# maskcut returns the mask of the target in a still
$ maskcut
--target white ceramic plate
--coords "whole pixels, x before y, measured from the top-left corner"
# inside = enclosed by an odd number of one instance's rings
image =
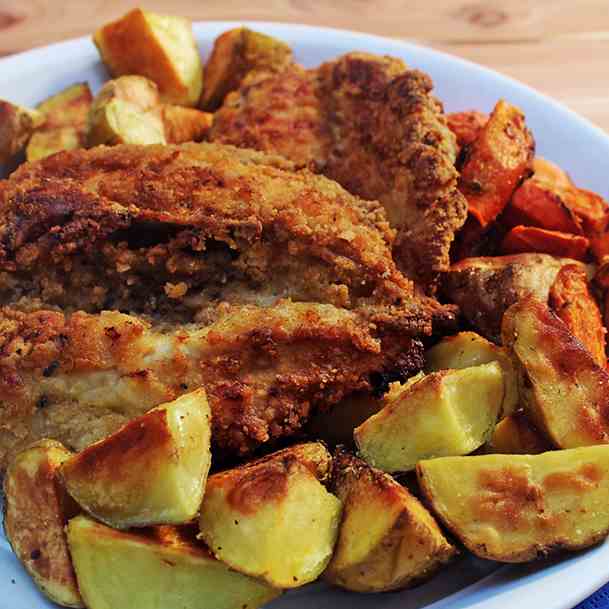
[[[253,22],[250,26],[285,40],[293,47],[297,60],[309,67],[346,52],[360,50],[403,57],[409,65],[426,71],[433,77],[438,95],[449,111],[473,108],[489,111],[501,96],[523,108],[536,138],[538,153],[567,169],[578,184],[607,196],[609,192],[609,137],[586,121],[552,100],[517,82],[484,68],[426,48],[359,33],[320,28]],[[271,605],[270,609],[423,609],[570,609],[609,580],[609,542],[589,551],[574,555],[565,560],[541,564],[501,567],[493,563],[468,558],[461,560],[427,584],[414,590],[366,596],[347,593],[320,585],[313,586],[287,594]],[[38,49],[0,61],[0,97],[24,104],[33,104],[75,81],[89,81],[95,90],[107,76],[88,37]],[[52,605],[39,594],[12,554],[4,538],[0,536],[0,606],[4,609],[52,609]],[[194,25],[202,52],[207,56],[216,35],[239,24],[232,22],[211,22]]]

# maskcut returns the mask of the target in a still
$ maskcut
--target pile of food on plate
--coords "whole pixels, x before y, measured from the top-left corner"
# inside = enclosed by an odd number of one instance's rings
[[[94,41],[111,77],[94,96],[86,83],[76,83],[31,109],[0,101],[0,158],[11,176],[0,182],[0,471],[4,472],[5,530],[13,549],[42,592],[62,606],[96,609],[255,609],[288,590],[319,579],[358,593],[397,590],[425,581],[463,551],[500,562],[521,562],[598,543],[609,533],[609,385],[603,317],[609,322],[609,205],[598,195],[578,187],[560,168],[534,154],[534,140],[521,111],[502,99],[489,115],[474,111],[445,115],[428,76],[396,58],[353,51],[310,70],[298,65],[286,43],[242,27],[219,35],[204,68],[188,20],[136,10],[96,31]]]

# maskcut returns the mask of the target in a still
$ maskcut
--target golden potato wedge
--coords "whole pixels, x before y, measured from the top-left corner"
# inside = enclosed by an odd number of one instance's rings
[[[230,92],[237,89],[247,72],[254,69],[261,69],[277,71],[282,69],[292,61],[292,52],[288,45],[279,40],[264,34],[240,27],[225,32],[215,40],[213,49],[205,67],[203,89],[201,100],[201,107],[208,111],[213,111],[220,107],[226,95]]]
[[[4,480],[4,530],[14,552],[41,591],[52,601],[67,607],[84,607],[79,593],[65,535],[64,527],[68,520],[78,513],[78,508],[59,483],[56,474],[61,464],[71,457],[71,453],[57,441],[42,440],[18,454],[7,469]]]
[[[524,562],[562,550],[579,550],[601,541],[609,531],[609,446],[594,446],[567,450],[546,452],[538,455],[491,455],[443,458],[419,462],[417,466],[419,484],[427,500],[437,515],[471,552],[482,558],[505,562]]]
[[[483,336],[496,343],[501,342],[501,323],[504,313],[508,307],[528,294],[532,294],[540,301],[547,302],[551,287],[560,269],[567,264],[574,264],[574,260],[558,258],[543,254],[529,253],[510,256],[469,258],[452,265],[451,269],[444,275],[442,289],[444,296],[451,302],[457,304],[466,318]]]
[[[314,580],[323,572],[331,557],[337,535],[341,512],[341,502],[326,490],[312,471],[310,457],[303,458],[298,449],[286,449],[254,462],[213,475],[208,480],[200,515],[200,536],[218,558],[239,572],[264,579],[271,585],[280,588],[295,588]],[[318,444],[317,451],[324,448]]]
[[[162,102],[185,106],[196,106],[201,95],[203,71],[200,55],[193,34],[190,20],[179,17],[161,15],[136,8],[118,20],[104,26],[95,32],[93,39],[108,70],[113,77],[132,74],[144,76],[158,84]]]
[[[430,372],[451,369],[460,369],[496,361],[501,365],[505,386],[505,393],[500,416],[507,416],[517,408],[519,400],[516,372],[512,361],[505,349],[490,342],[474,332],[462,332],[452,336],[444,338],[426,353],[426,369]]]
[[[131,421],[109,437],[88,447],[65,462],[59,471],[68,491],[81,506],[99,520],[117,528],[158,524],[178,524],[192,520],[199,509],[211,460],[210,449],[210,410],[204,389],[198,389],[171,402],[160,406]]]
[[[428,578],[456,554],[456,549],[446,540],[434,519],[419,501],[389,475],[371,467],[361,460],[343,451],[335,453],[332,489],[343,503],[343,516],[333,557],[324,574],[324,580],[347,589],[359,592],[379,592],[407,587]]]
[[[199,609],[206,607],[217,609],[256,609],[280,595],[280,591],[272,588],[262,582],[237,573],[213,557],[205,547],[195,541],[195,532],[188,527],[161,526],[137,531],[118,531],[84,516],[79,516],[69,521],[67,534],[81,593],[89,609],[178,609]]]
[[[520,411],[512,414],[502,419],[496,426],[492,436],[485,448],[487,453],[510,454],[538,454],[553,449],[550,444],[536,429],[530,422],[524,413]]]
[[[44,117],[40,112],[17,105],[4,100],[0,100],[0,165],[4,165],[11,162],[16,155],[24,149],[34,130],[44,122]]]
[[[93,101],[93,97],[88,83],[78,83],[68,87],[44,101],[37,106],[37,110],[43,114],[45,118],[43,129],[48,130],[66,127],[74,127],[80,129],[85,129],[87,122],[87,117]]]
[[[451,455],[463,455],[474,451],[488,440],[498,419],[504,397],[504,381],[500,363],[492,362],[487,364],[456,370],[445,370],[433,373],[400,392],[393,395],[385,407],[354,430],[354,436],[359,455],[369,464],[387,472],[405,472],[413,469],[420,459]]]
[[[531,297],[527,297],[507,310],[503,322],[503,342],[512,351],[518,375],[520,394],[525,411],[533,423],[558,448],[569,448],[609,442],[609,374],[606,369],[598,366],[589,352],[572,334],[562,320],[552,313],[546,305]]]
[[[86,140],[83,131],[75,127],[68,126],[50,129],[46,129],[34,132],[28,143],[26,150],[26,157],[28,161],[35,161],[64,150],[72,150],[84,147]]]
[[[169,105],[161,106],[161,119],[163,123],[165,139],[170,144],[176,144],[193,141],[198,142],[204,140],[212,124],[213,118],[212,114],[191,108],[186,108],[181,106]]]
[[[136,144],[144,144],[166,143],[165,130],[160,109],[160,100],[157,87],[154,82],[141,76],[130,76],[122,77],[106,82],[99,92],[94,101],[89,115],[87,140],[89,146],[105,145],[113,145],[125,143]]]
[[[571,332],[588,350],[598,365],[602,368],[606,367],[607,361],[605,350],[605,331],[600,310],[589,288],[587,272],[579,265],[565,265],[558,273],[549,293],[549,305],[556,314],[567,326]]]

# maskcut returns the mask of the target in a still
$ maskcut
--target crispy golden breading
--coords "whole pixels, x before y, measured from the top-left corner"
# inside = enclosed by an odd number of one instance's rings
[[[432,290],[439,272],[448,269],[450,244],[466,217],[466,201],[457,189],[457,172],[454,167],[457,147],[455,137],[447,127],[441,104],[431,95],[432,81],[426,74],[406,68],[402,60],[352,52],[313,70],[306,70],[296,65],[279,73],[253,71],[245,78],[239,90],[228,95],[222,107],[216,114],[210,136],[211,140],[283,154],[300,166],[306,166],[336,180],[352,193],[367,199],[378,199],[386,209],[390,223],[398,232],[393,252],[403,272]]]
[[[201,320],[202,310],[216,301],[268,303],[279,297],[328,303],[347,308],[383,304],[398,307],[412,299],[413,285],[397,270],[390,251],[394,234],[379,203],[356,198],[332,181],[304,170],[295,173],[291,163],[277,156],[215,144],[188,144],[180,146],[120,146],[62,153],[37,163],[23,165],[0,189],[0,203],[5,211],[0,219],[0,302],[5,304],[35,298],[68,311],[112,309],[161,315],[162,319]],[[421,310],[440,310],[432,300],[422,302]]]
[[[384,317],[367,307],[353,312],[328,305],[282,301],[271,307],[245,306],[229,307],[209,326],[183,325],[156,328],[136,317],[107,311],[95,316],[78,311],[69,317],[60,312],[45,310],[26,313],[7,308],[0,311],[0,391],[3,403],[0,412],[0,470],[4,468],[10,455],[39,437],[56,439],[77,450],[111,433],[128,420],[155,406],[204,385],[212,409],[213,443],[216,456],[245,454],[264,443],[295,433],[305,422],[310,412],[318,407],[327,407],[354,390],[369,390],[380,382],[410,375],[423,366],[423,346],[415,336],[422,332],[417,307],[413,307],[411,320],[388,312]]]

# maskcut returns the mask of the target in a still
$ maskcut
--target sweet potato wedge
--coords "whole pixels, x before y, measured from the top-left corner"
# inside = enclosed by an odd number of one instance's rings
[[[506,227],[511,228],[519,225],[532,226],[549,230],[582,235],[581,222],[572,210],[566,203],[566,197],[564,191],[547,185],[535,175],[523,183],[515,192],[501,219],[501,223]]]
[[[560,257],[571,258],[575,260],[586,261],[590,243],[587,237],[529,226],[516,226],[506,235],[501,244],[500,249],[502,253],[507,255],[531,252],[538,252]]]
[[[601,367],[605,367],[607,363],[605,351],[605,337],[606,331],[603,325],[601,313],[597,304],[589,289],[587,273],[580,265],[567,265],[560,270],[551,288],[549,296],[549,305],[566,325],[574,336],[579,339],[592,355],[596,363]]]
[[[503,344],[511,350],[518,373],[519,391],[526,414],[537,428],[557,448],[568,448],[609,443],[609,374],[605,368],[598,366],[589,352],[573,335],[563,321],[549,310],[548,306],[529,296],[510,307],[505,313],[502,326]]]
[[[466,255],[508,203],[515,189],[529,175],[535,147],[533,138],[525,123],[524,114],[517,108],[502,100],[496,105],[487,123],[481,131],[478,138],[466,149],[462,166],[459,188],[468,201],[469,217],[461,232],[457,249],[460,257]]]
[[[463,148],[465,146],[473,143],[478,137],[482,129],[488,121],[489,117],[487,114],[474,110],[458,112],[451,113],[447,115],[447,121],[449,129],[455,134],[459,148]]]

